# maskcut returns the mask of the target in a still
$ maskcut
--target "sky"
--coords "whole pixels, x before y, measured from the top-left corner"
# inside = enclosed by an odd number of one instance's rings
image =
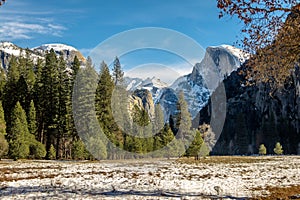
[[[180,0],[101,0],[91,0],[87,1],[79,0],[44,0],[40,1],[34,0],[6,0],[6,3],[0,7],[0,41],[10,41],[21,47],[34,47],[49,43],[61,43],[73,46],[79,50],[86,56],[90,55],[90,52],[102,43],[117,34],[134,29],[139,29],[145,27],[158,27],[173,30],[194,40],[205,49],[206,47],[227,44],[231,45],[238,40],[239,32],[241,25],[238,21],[229,17],[222,19],[218,18],[218,11],[215,0],[188,0],[184,1]],[[149,66],[149,63],[154,63],[158,66],[166,65],[168,67],[174,68],[177,74],[185,74],[191,71],[193,63],[201,61],[203,54],[192,59],[192,63],[188,63],[183,64],[182,58],[161,51],[148,49],[144,50],[128,52],[124,55],[119,55],[121,63],[126,71],[136,69],[140,66]],[[150,37],[146,33],[145,38]]]

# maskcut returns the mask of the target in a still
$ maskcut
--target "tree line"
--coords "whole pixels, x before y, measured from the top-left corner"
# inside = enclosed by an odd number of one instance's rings
[[[203,135],[197,130],[191,130],[191,120],[187,104],[184,99],[183,93],[179,94],[178,108],[176,116],[170,116],[169,122],[165,123],[162,109],[159,104],[155,105],[155,117],[151,119],[144,108],[136,105],[129,109],[129,94],[125,89],[123,80],[124,76],[119,59],[116,57],[111,71],[105,62],[101,62],[100,71],[96,72],[91,59],[87,59],[85,66],[81,68],[81,63],[76,56],[71,64],[67,65],[63,57],[59,57],[52,48],[45,56],[45,60],[39,59],[34,62],[28,54],[24,57],[11,57],[7,70],[0,68],[0,156],[16,159],[25,159],[29,158],[40,159],[114,159],[131,158],[126,152],[130,152],[141,155],[158,150],[165,147],[175,139],[175,143],[165,152],[173,152],[169,155],[152,154],[152,156],[181,156],[182,152],[187,156],[197,156],[201,148],[202,154],[208,155],[209,150],[204,148]],[[191,140],[190,144],[183,141]],[[82,74],[76,78],[77,74]]]

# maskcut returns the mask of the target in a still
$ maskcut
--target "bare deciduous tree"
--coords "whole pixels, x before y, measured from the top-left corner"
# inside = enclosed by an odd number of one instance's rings
[[[284,83],[286,79],[299,63],[300,53],[300,0],[217,0],[217,5],[220,10],[220,18],[226,15],[235,16],[243,22],[244,26],[241,31],[243,34],[243,38],[240,43],[245,51],[251,53],[252,56],[247,64],[249,66],[247,75],[249,80],[253,80],[253,82],[269,82],[275,85],[280,85]]]
[[[0,0],[0,6],[3,5],[6,1],[7,0]]]

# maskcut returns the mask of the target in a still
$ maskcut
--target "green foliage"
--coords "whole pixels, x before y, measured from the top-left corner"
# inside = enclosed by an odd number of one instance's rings
[[[6,75],[5,71],[1,66],[0,71],[0,99],[2,100],[4,93],[4,91],[6,83]]]
[[[154,133],[158,133],[164,126],[164,114],[162,109],[160,105],[161,104],[156,104],[155,107],[155,113],[154,124],[153,131]]]
[[[259,155],[266,155],[267,154],[267,150],[264,144],[261,144],[259,148]]]
[[[283,154],[283,150],[281,144],[278,142],[277,142],[274,149],[274,153],[277,155],[282,155]]]
[[[12,113],[12,119],[11,128],[8,136],[9,136],[10,141],[9,142],[9,147],[10,155],[15,159],[21,158],[25,158],[29,156],[29,141],[28,140],[32,139],[29,132],[25,113],[25,112],[18,101]]]
[[[100,135],[94,135],[93,137],[89,137],[87,142],[84,143],[87,144],[87,148],[92,155],[97,159],[99,160],[106,159],[108,155],[107,154],[107,149],[105,144],[104,143],[103,139],[100,138]]]
[[[146,110],[142,108],[140,108],[136,105],[134,105],[132,116],[134,124],[135,123],[139,126],[145,127],[146,126],[150,124],[150,119]]]
[[[188,156],[192,156],[197,157],[199,154],[201,147],[202,146],[204,142],[201,136],[201,135],[200,131],[196,130],[194,130],[195,134],[194,140],[192,142],[188,148],[186,152],[187,157]]]
[[[32,143],[30,146],[30,156],[31,154],[34,158],[39,159],[45,158],[47,151],[46,153],[46,149],[45,146],[41,143],[37,141],[33,142]]]
[[[87,152],[84,144],[82,141],[83,140],[78,139],[78,140],[73,142],[72,149],[72,158],[76,160],[81,160],[86,159],[88,155],[87,156]]]
[[[199,151],[199,156],[203,156],[204,157],[209,155],[210,151],[210,149],[208,145],[204,142],[203,141],[203,145],[202,143],[200,150]]]
[[[29,111],[28,116],[28,129],[31,134],[36,135],[37,133],[37,126],[36,122],[37,124],[36,117],[36,111],[33,100],[30,103]]]
[[[114,124],[111,107],[111,102],[112,94],[114,87],[114,85],[112,77],[110,74],[109,69],[106,63],[102,62],[101,65],[101,69],[99,77],[98,85],[96,90],[95,105],[96,112],[99,122],[101,126],[104,130],[109,130],[113,131],[115,129]]]
[[[52,144],[51,144],[49,149],[47,153],[48,155],[47,154],[48,159],[52,160],[56,159],[56,150]]]
[[[113,64],[114,64],[113,69],[113,77],[115,85],[122,85],[124,81],[124,72],[122,71],[120,62],[118,58],[119,57],[116,57]]]
[[[188,110],[188,105],[186,101],[185,100],[184,93],[181,91],[179,94],[177,106],[178,109],[176,117],[176,129],[178,130],[177,135],[177,137],[183,139],[185,142],[191,138],[190,131],[192,124],[191,116]]]
[[[8,152],[8,143],[5,138],[6,132],[6,123],[4,117],[4,111],[2,106],[2,102],[0,100],[0,158]]]
[[[3,134],[2,136],[0,133],[0,160],[1,158],[1,157],[7,154],[8,150],[8,143],[5,138]]]

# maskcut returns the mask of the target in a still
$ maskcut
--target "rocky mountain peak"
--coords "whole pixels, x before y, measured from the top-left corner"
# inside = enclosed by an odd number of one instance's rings
[[[57,55],[62,56],[63,56],[65,60],[69,63],[73,62],[75,56],[79,57],[78,58],[81,62],[85,62],[86,59],[85,58],[81,53],[80,51],[73,47],[65,44],[55,43],[51,43],[53,44],[46,44],[36,47],[32,48],[31,50],[43,56],[49,51],[52,49],[56,52]]]

